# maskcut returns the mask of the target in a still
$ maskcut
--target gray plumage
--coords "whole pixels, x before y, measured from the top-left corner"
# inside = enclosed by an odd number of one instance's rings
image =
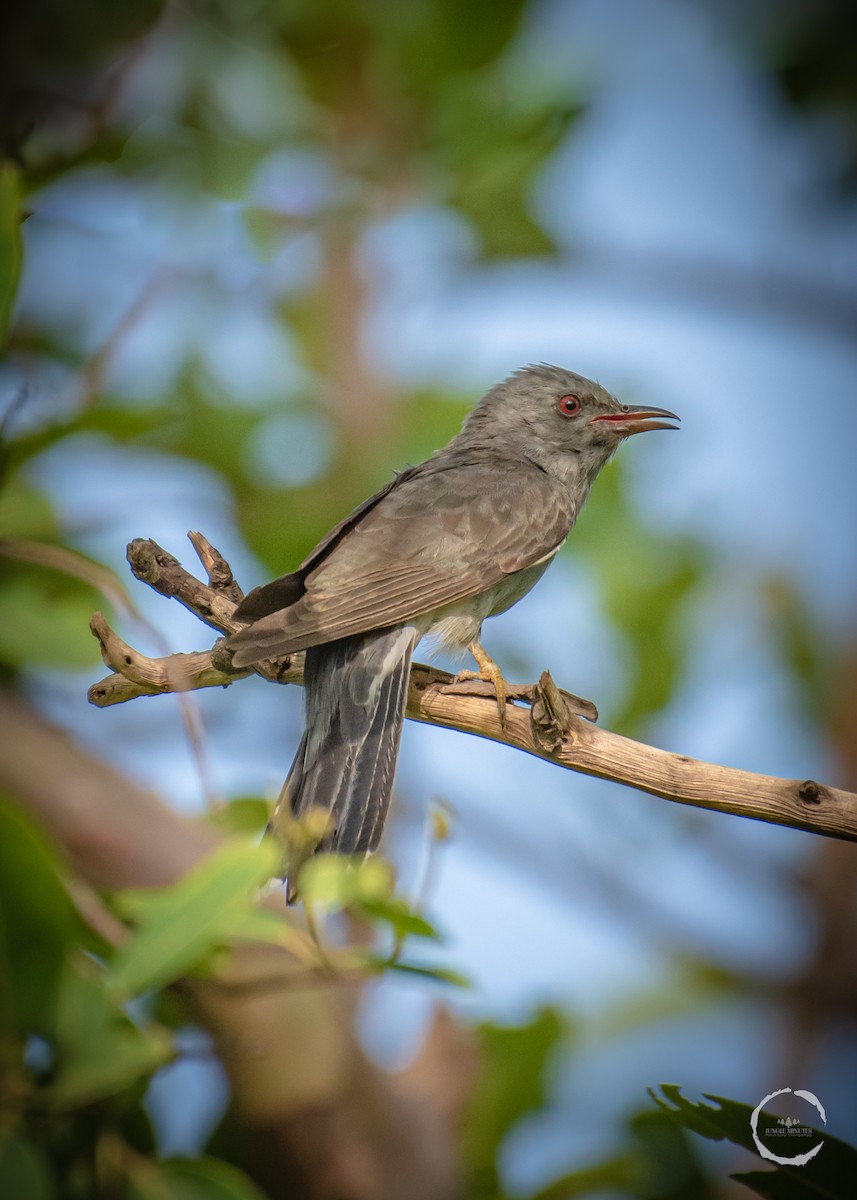
[[[468,417],[461,432],[425,462],[407,470],[349,515],[321,542],[295,572],[251,592],[235,612],[238,619],[253,622],[227,640],[237,667],[306,649],[306,730],[284,789],[285,803],[297,816],[317,807],[330,814],[330,827],[321,847],[351,854],[376,848],[388,807],[403,720],[411,655],[419,639],[428,634],[455,648],[477,643],[484,618],[506,611],[534,585],[570,532],[598,473],[624,437],[645,429],[672,428],[667,410],[624,406],[598,384],[558,367],[543,365],[521,369],[489,391]]]
[[[331,829],[323,844],[326,849],[357,855],[375,849],[380,838],[392,788],[416,630],[411,626],[399,626],[376,633],[354,636],[307,649],[305,665],[306,728],[284,789],[290,811],[299,816],[317,806],[330,814]]]

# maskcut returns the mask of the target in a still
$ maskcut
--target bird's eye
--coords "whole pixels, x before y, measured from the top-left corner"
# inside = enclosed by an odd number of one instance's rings
[[[565,417],[571,417],[575,416],[579,413],[581,406],[580,398],[572,394],[561,396],[557,403],[557,410],[559,414]]]

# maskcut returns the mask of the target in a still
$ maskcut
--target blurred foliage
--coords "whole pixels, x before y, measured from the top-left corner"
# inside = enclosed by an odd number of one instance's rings
[[[50,565],[51,550],[60,540],[60,522],[44,494],[29,485],[20,473],[11,472],[0,492],[0,669],[40,669],[76,670],[91,669],[99,662],[98,649],[88,630],[88,623],[94,609],[102,606],[103,598],[91,582],[74,574],[60,558],[62,566]],[[31,542],[42,550],[46,562],[20,561],[21,546]],[[8,469],[14,456],[0,437],[0,453]]]
[[[840,181],[850,196],[857,188],[857,10],[851,0],[789,0],[782,8],[769,52],[782,87],[793,104],[816,115],[832,115],[844,137],[846,152],[839,174]]]
[[[0,583],[0,663],[13,668],[74,670],[93,669],[99,661],[97,646],[89,633],[88,624],[93,611],[100,606],[100,600],[93,589],[43,568],[21,564],[10,565],[7,560]]]
[[[544,1106],[547,1092],[546,1068],[563,1032],[563,1021],[555,1010],[545,1009],[525,1025],[507,1027],[484,1022],[476,1028],[480,1051],[480,1070],[462,1129],[463,1161],[468,1178],[468,1196],[491,1198],[501,1193],[498,1156],[503,1140],[515,1123]]]
[[[297,964],[371,974],[394,964],[391,956],[370,953],[371,937],[359,953],[314,947],[293,921],[258,906],[259,886],[267,881],[277,856],[271,845],[231,839],[172,887],[125,890],[108,899],[112,910],[126,921],[126,936],[115,944],[105,942],[81,919],[67,891],[57,854],[42,834],[10,801],[0,804],[0,1196],[89,1200],[96,1196],[181,1200],[192,1197],[257,1200],[261,1193],[234,1165],[212,1158],[159,1160],[145,1105],[147,1087],[154,1073],[182,1054],[177,1032],[192,1016],[178,994],[163,990],[180,977],[204,976],[220,968],[228,946],[236,937],[266,940],[290,948]],[[438,938],[432,926],[394,894],[390,870],[379,860],[357,867],[323,858],[305,880],[308,897],[316,907],[360,914],[366,928],[395,934],[397,955],[408,937]],[[445,979],[444,970],[427,967],[423,973]]]
[[[663,1113],[641,1110],[625,1122],[625,1144],[613,1155],[598,1162],[563,1175],[532,1195],[527,1200],[572,1200],[576,1197],[587,1198],[605,1192],[609,1195],[632,1196],[637,1200],[714,1200],[718,1193],[705,1165],[696,1152],[688,1135]]]
[[[145,1079],[174,1054],[172,1032],[152,1021],[133,1021],[107,985],[103,956],[110,949],[81,922],[66,890],[56,853],[39,831],[5,800],[0,808],[0,996],[0,1053],[2,1057],[2,1126],[0,1130],[0,1192],[5,1196],[88,1198],[99,1193],[94,1177],[94,1145],[122,1141],[134,1155],[150,1153],[153,1139],[140,1101]]]
[[[257,890],[271,877],[276,864],[276,850],[267,840],[259,845],[229,842],[171,887],[128,890],[115,900],[119,912],[134,923],[135,935],[119,948],[110,967],[108,986],[116,996],[126,997],[174,982],[208,959],[235,938],[287,940],[288,929],[272,915],[256,910]]]
[[[836,709],[842,698],[837,694],[837,666],[842,664],[839,654],[825,630],[819,628],[818,623],[792,580],[778,576],[765,579],[762,593],[771,632],[782,658],[801,685],[798,693],[805,719],[829,727],[836,719]]]
[[[661,533],[650,525],[634,503],[629,490],[628,477],[620,462],[613,462],[599,477],[597,495],[582,513],[575,530],[573,552],[586,558],[601,588],[604,608],[617,629],[624,635],[626,652],[622,660],[627,672],[626,691],[619,711],[610,714],[610,722],[630,734],[641,731],[647,717],[665,707],[674,691],[687,655],[680,634],[683,612],[711,569],[710,557],[700,542],[688,537]]]
[[[499,1165],[506,1136],[525,1127],[527,1121],[548,1109],[551,1077],[570,1030],[567,1020],[554,1009],[545,1008],[524,1024],[508,1026],[486,1021],[477,1026],[480,1070],[461,1128],[461,1154],[466,1173],[465,1194],[469,1200],[503,1200],[509,1194],[503,1185]],[[522,1200],[569,1200],[593,1196],[603,1192],[647,1200],[708,1200],[716,1194],[706,1170],[686,1133],[665,1113],[646,1109],[630,1116],[625,1125],[623,1142],[612,1155],[564,1174],[532,1193],[514,1192]]]
[[[92,140],[87,127],[87,105],[97,107],[110,85],[109,65],[116,54],[147,31],[163,9],[163,0],[137,0],[118,6],[106,0],[85,0],[71,7],[62,0],[39,0],[33,4],[13,6],[6,15],[0,60],[0,135],[4,154],[20,160],[30,139],[52,125],[62,125],[66,143],[86,146]],[[83,117],[84,130],[72,128]]]
[[[536,254],[551,250],[550,239],[526,211],[532,177],[563,136],[578,107],[524,88],[511,74],[506,56],[527,7],[523,0],[457,5],[444,0],[398,5],[390,1],[361,5],[328,1],[321,3],[270,4],[257,11],[255,20],[246,20],[233,4],[212,5],[206,8],[234,33],[254,43],[260,27],[279,38],[306,96],[307,135],[326,144],[340,178],[338,192],[344,215],[367,205],[388,208],[398,192],[418,191],[459,211],[478,228],[485,255]]]
[[[0,163],[0,345],[5,340],[21,267],[21,232],[20,172],[11,162]]]

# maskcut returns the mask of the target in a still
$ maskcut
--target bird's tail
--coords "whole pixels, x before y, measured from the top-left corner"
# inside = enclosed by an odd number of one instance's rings
[[[329,815],[329,828],[317,849],[358,856],[374,849],[379,842],[390,801],[406,703],[410,664],[418,632],[411,626],[399,626],[389,630],[347,638],[307,649],[304,669],[306,728],[272,821],[273,832],[277,834],[278,818],[285,813],[298,818],[317,808]]]

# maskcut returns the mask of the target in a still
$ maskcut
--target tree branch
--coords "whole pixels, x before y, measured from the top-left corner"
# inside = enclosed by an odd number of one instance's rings
[[[498,741],[571,770],[620,783],[672,801],[857,842],[857,795],[810,780],[788,780],[708,763],[640,743],[591,724],[598,714],[590,702],[559,689],[546,671],[533,687],[510,686],[509,697],[530,706],[510,705],[502,728],[491,684],[454,684],[450,674],[421,664],[413,664],[406,712],[409,718]],[[143,695],[227,685],[254,672],[276,683],[302,683],[303,654],[258,664],[253,670],[232,668],[230,652],[220,640],[210,650],[153,659],[139,653],[116,636],[99,613],[90,623],[112,674],[89,689],[90,702],[102,708]],[[231,616],[241,594],[224,559],[200,533],[189,535],[210,579],[208,585],[195,578],[156,543],[138,538],[128,546],[128,558],[134,575],[164,596],[176,599],[206,623],[225,634],[241,627]]]

